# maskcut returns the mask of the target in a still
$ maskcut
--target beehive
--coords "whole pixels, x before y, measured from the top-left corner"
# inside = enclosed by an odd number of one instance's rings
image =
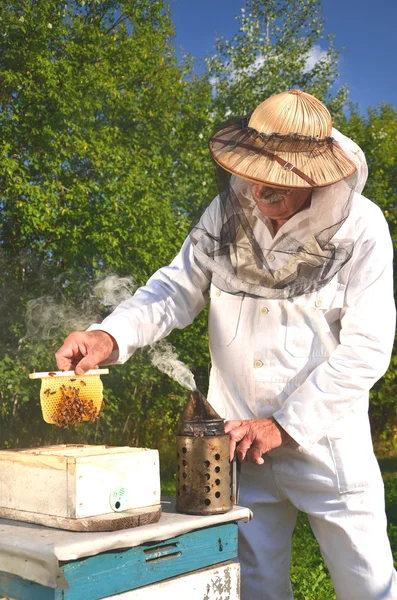
[[[22,450],[0,450],[0,517],[20,520],[65,529],[80,531],[107,531],[155,522],[160,518],[160,490],[159,459],[158,450],[127,447],[92,446],[84,445],[59,445]]]

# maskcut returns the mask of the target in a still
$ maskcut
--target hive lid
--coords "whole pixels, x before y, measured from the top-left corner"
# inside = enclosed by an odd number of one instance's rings
[[[45,446],[29,448],[0,450],[0,456],[18,455],[36,457],[42,456],[73,457],[82,457],[113,454],[130,453],[136,451],[141,451],[144,449],[139,449],[127,446],[116,446],[96,445],[74,444],[61,444],[59,445]]]

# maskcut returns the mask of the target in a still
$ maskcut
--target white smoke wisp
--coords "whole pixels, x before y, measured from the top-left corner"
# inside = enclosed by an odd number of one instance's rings
[[[150,359],[153,365],[176,381],[185,388],[192,391],[196,389],[196,384],[193,375],[187,366],[181,361],[179,359],[172,345],[164,340],[150,346],[149,353]]]
[[[88,284],[78,308],[73,307],[67,299],[59,299],[52,296],[43,296],[30,301],[27,306],[25,315],[26,329],[26,335],[21,341],[25,339],[40,339],[47,340],[58,334],[60,330],[77,331],[83,331],[93,323],[98,323],[102,321],[102,316],[98,314],[100,305],[107,308],[114,309],[121,302],[131,297],[135,291],[136,287],[133,277],[121,277],[111,274],[97,282],[92,288]],[[69,286],[71,281],[60,275],[57,282],[60,290]]]
[[[136,288],[136,285],[132,277],[119,277],[115,274],[111,274],[104,279],[98,282],[94,287],[94,296],[99,299],[103,305],[111,307],[113,309],[117,307],[122,302],[130,298],[133,294]]]
[[[100,317],[91,310],[80,311],[65,303],[58,303],[53,297],[45,296],[30,301],[27,306],[25,315],[25,319],[27,331],[25,338],[49,340],[54,336],[58,334],[60,329],[63,328],[70,330],[84,330],[93,322],[100,320]]]

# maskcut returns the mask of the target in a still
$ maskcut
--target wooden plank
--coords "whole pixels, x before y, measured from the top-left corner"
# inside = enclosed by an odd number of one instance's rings
[[[240,600],[240,565],[236,562],[229,561],[218,564],[214,567],[196,570],[190,573],[167,579],[161,582],[142,587],[131,591],[127,591],[116,595],[109,596],[104,600],[180,600],[184,599],[195,600]],[[7,600],[11,600],[11,594],[19,594],[16,600],[63,600],[62,592],[48,588],[38,589],[36,585],[27,582],[23,589],[16,589],[12,582],[12,576],[7,576],[3,579],[0,572],[0,586],[3,581],[4,588],[0,588],[3,594],[7,588]],[[7,578],[10,585],[4,584]]]
[[[106,598],[106,600],[218,600],[240,600],[240,565],[235,562],[229,561],[215,567],[197,570],[187,575],[183,575],[137,589]]]
[[[103,532],[116,531],[159,522],[161,515],[161,504],[151,506],[128,510],[121,512],[114,512],[91,517],[79,518],[66,518],[9,509],[0,508],[0,518],[29,522],[49,527],[71,531],[82,532]]]
[[[0,573],[0,592],[18,600],[98,600],[135,589],[236,558],[237,554],[237,524],[233,522],[194,531],[162,542],[150,542],[137,547],[107,552],[99,555],[62,564],[61,568],[70,586],[68,590],[55,590],[32,583],[15,576]]]
[[[158,543],[153,542],[125,550],[112,551],[76,562],[67,563],[61,568],[72,589],[64,591],[64,600],[95,600],[134,589],[234,558],[237,556],[237,523],[229,523],[195,531]]]
[[[5,512],[14,510],[35,513],[51,514],[58,517],[66,517],[67,479],[66,464],[55,463],[50,465],[44,465],[34,462],[24,464],[13,460],[9,461],[0,460],[1,469],[0,486],[0,516],[7,518]]]
[[[39,466],[45,468],[45,467],[61,469],[65,470],[67,463],[67,457],[52,455],[46,455],[43,453],[29,453],[22,451],[21,452],[14,450],[0,450],[0,463],[11,462],[17,464]]]
[[[87,459],[90,457],[97,457],[103,455],[109,456],[109,455],[138,452],[143,450],[140,448],[133,448],[128,446],[120,447],[111,447],[103,445],[101,446],[79,445],[67,445],[63,446],[55,446],[51,448],[38,449],[40,454],[61,455],[67,457],[69,461]]]
[[[54,590],[21,578],[11,574],[5,573],[0,571],[0,595],[3,594],[8,598],[18,600],[63,600],[61,590]]]
[[[95,445],[73,444],[62,444],[58,445],[32,448],[8,450],[0,450],[0,459],[27,460],[32,460],[33,457],[56,457],[56,460],[67,458],[102,455],[116,454],[128,452],[129,453],[139,452],[144,449],[126,446],[119,447],[115,446],[114,447],[103,445],[93,446]]]

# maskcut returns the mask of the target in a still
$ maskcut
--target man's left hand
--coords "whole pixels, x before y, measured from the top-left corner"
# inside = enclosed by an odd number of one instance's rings
[[[230,433],[230,460],[233,460],[235,451],[239,461],[248,460],[256,464],[263,464],[264,462],[262,455],[273,449],[285,444],[292,439],[282,427],[272,418],[268,419],[250,420],[235,420],[227,421],[225,425],[225,433]]]

